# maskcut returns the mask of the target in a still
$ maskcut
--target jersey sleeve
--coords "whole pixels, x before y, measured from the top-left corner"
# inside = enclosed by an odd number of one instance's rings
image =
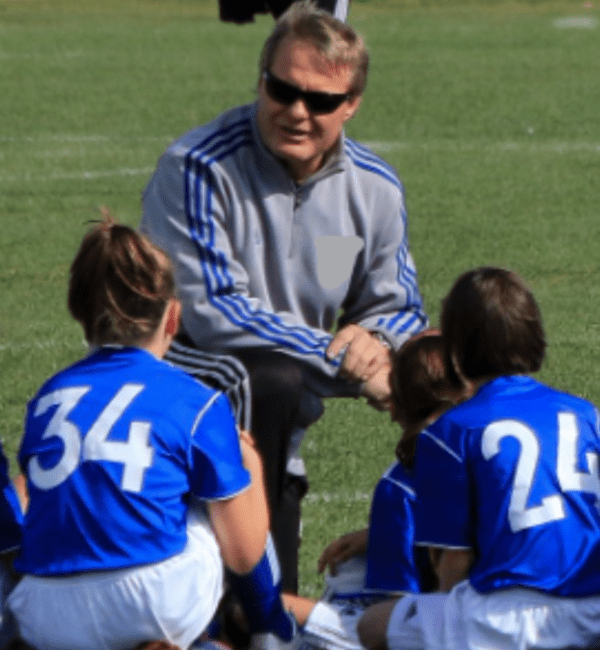
[[[190,485],[192,493],[200,499],[209,500],[228,499],[245,490],[251,484],[251,476],[243,464],[238,433],[229,401],[222,393],[216,393],[198,416],[192,436],[190,456]]]
[[[415,511],[415,543],[421,545],[462,549],[471,548],[473,544],[472,522],[470,517],[472,509],[470,483],[464,456],[460,447],[461,433],[450,423],[442,422],[443,417],[419,434],[415,463],[415,483],[417,495]]]
[[[419,592],[419,574],[415,565],[413,549],[414,537],[414,524],[413,509],[415,494],[413,487],[401,476],[395,475],[388,471],[379,481],[374,492],[370,511],[367,562],[366,587],[372,589],[400,592]]]

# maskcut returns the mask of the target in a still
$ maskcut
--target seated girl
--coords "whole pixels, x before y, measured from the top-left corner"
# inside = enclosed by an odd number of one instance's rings
[[[239,432],[227,398],[161,360],[178,328],[181,308],[176,296],[170,260],[136,231],[106,219],[85,236],[70,269],[68,304],[72,316],[82,325],[91,354],[47,380],[28,404],[24,435],[17,458],[28,482],[29,502],[15,568],[25,576],[9,596],[8,604],[17,620],[22,639],[39,650],[100,648],[126,650],[152,639],[160,639],[186,650],[203,631],[214,614],[222,592],[224,563],[229,569],[253,632],[273,631],[288,639],[294,635],[294,624],[283,610],[277,580],[278,572],[272,548],[261,461],[249,434]]]

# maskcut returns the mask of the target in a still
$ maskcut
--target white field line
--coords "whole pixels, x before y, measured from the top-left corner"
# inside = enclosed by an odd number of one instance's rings
[[[0,60],[21,59],[31,59],[35,60],[40,59],[46,61],[50,60],[55,62],[57,61],[74,59],[83,56],[93,56],[97,53],[83,50],[73,50],[59,53],[33,52],[22,52],[0,51]]]
[[[541,152],[552,152],[561,154],[578,152],[583,151],[600,152],[600,143],[580,142],[561,142],[545,144],[517,142],[500,142],[492,144],[464,143],[459,143],[452,141],[412,142],[387,141],[371,141],[363,143],[376,151],[381,152],[399,150],[408,150],[413,149],[467,152],[472,151],[514,151],[518,152],[523,151],[534,153]],[[533,131],[534,127],[527,127]]]
[[[351,503],[370,501],[373,495],[356,491],[354,492],[316,493],[309,492],[303,499],[302,504],[309,505],[334,502]]]
[[[154,167],[145,167],[143,168],[125,168],[107,171],[89,171],[62,173],[59,172],[46,175],[36,175],[29,172],[20,176],[0,176],[0,182],[14,183],[15,182],[30,181],[65,180],[94,180],[103,178],[107,178],[127,176],[148,176],[154,169]]]
[[[570,17],[566,18],[556,19],[553,23],[554,27],[561,29],[570,28],[575,28],[594,29],[598,23],[597,19],[590,17]],[[588,4],[591,8],[591,3]]]
[[[8,343],[0,344],[0,352],[7,351],[17,352],[28,351],[34,349],[54,349],[58,348],[75,349],[81,350],[84,353],[88,348],[88,344],[83,340],[78,344],[71,341],[64,341],[50,340],[48,341],[38,341],[23,343]]]
[[[54,61],[67,60],[86,56],[87,57],[96,56],[98,52],[90,50],[77,49],[51,53],[41,51],[37,52],[24,52],[0,51],[0,60],[19,59],[42,59],[46,61],[50,59]],[[570,16],[572,17],[560,18],[553,21],[553,26],[558,29],[571,28],[579,28],[592,29],[596,27],[598,22],[595,18],[587,16]],[[586,1],[583,6],[590,10],[593,6],[592,2]],[[5,30],[0,28],[0,33]]]
[[[546,144],[515,142],[502,142],[493,144],[461,143],[450,141],[416,142],[384,141],[371,141],[365,143],[375,151],[382,154],[397,150],[415,150],[463,152],[502,152],[555,153],[561,155],[580,152],[600,153],[600,143],[584,142],[562,142]],[[123,168],[103,171],[93,170],[85,170],[77,172],[57,172],[50,174],[38,174],[30,172],[20,175],[0,175],[0,182],[7,183],[55,180],[95,180],[103,178],[130,176],[148,176],[155,167],[143,167],[141,168]],[[165,136],[146,138],[126,138],[107,136],[64,136],[47,136],[45,140],[60,143],[86,143],[109,142],[153,141],[171,142],[171,138]],[[8,138],[0,138],[0,142],[9,142],[30,141],[40,145],[40,138]],[[36,156],[44,155],[37,151]],[[55,152],[47,154],[55,156]]]
[[[558,142],[545,144],[520,142],[501,142],[490,144],[457,142],[452,140],[437,140],[428,142],[418,141],[409,142],[395,141],[367,141],[363,143],[376,151],[388,151],[400,149],[444,150],[455,151],[478,151],[485,150],[492,151],[501,150],[554,151],[560,153],[567,153],[575,151],[600,151],[600,143],[586,142]],[[174,140],[173,136],[116,136],[98,134],[82,135],[58,134],[38,136],[0,136],[0,143],[17,143],[27,142],[39,145],[45,143],[71,144],[102,143],[161,142],[168,144]],[[523,131],[531,136],[535,131],[535,125],[524,124]],[[56,155],[56,151],[50,151],[47,155]],[[37,152],[36,155],[42,156],[45,154]]]
[[[0,143],[6,142],[11,143],[29,142],[37,144],[47,142],[70,143],[95,143],[118,142],[170,142],[174,138],[170,136],[139,136],[105,135],[98,134],[82,135],[58,134],[53,135],[49,134],[37,136],[0,136]]]

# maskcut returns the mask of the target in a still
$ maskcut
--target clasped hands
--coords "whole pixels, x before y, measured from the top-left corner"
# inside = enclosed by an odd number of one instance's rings
[[[331,359],[343,354],[339,375],[349,380],[361,383],[361,394],[365,396],[370,405],[381,411],[389,409],[391,398],[390,376],[391,368],[391,350],[371,332],[356,324],[350,324],[336,333],[327,349],[327,354]]]

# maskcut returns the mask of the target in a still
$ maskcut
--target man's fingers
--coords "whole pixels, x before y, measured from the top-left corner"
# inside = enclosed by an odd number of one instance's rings
[[[362,327],[355,325],[348,325],[335,334],[326,351],[328,357],[332,359],[337,357],[343,353],[348,347],[354,338],[359,335],[361,330],[365,331]]]
[[[352,348],[350,348],[344,360],[343,369],[348,375],[353,377],[359,381],[367,381],[384,366],[390,363],[390,358],[389,349],[373,338],[361,351],[357,350],[355,355],[352,354]]]
[[[387,404],[391,398],[391,389],[390,380],[391,364],[383,367],[366,382],[363,384],[362,389],[363,394],[367,399],[371,405],[378,409],[385,410]]]
[[[390,363],[390,353],[389,349],[367,332],[365,338],[355,339],[348,349],[342,363],[342,372],[347,376],[358,381],[365,381],[369,379],[386,365]]]
[[[367,381],[390,362],[390,350],[370,332],[362,327],[354,324],[345,327],[336,334],[328,346],[327,353],[330,358],[341,357],[340,375],[354,381]]]

